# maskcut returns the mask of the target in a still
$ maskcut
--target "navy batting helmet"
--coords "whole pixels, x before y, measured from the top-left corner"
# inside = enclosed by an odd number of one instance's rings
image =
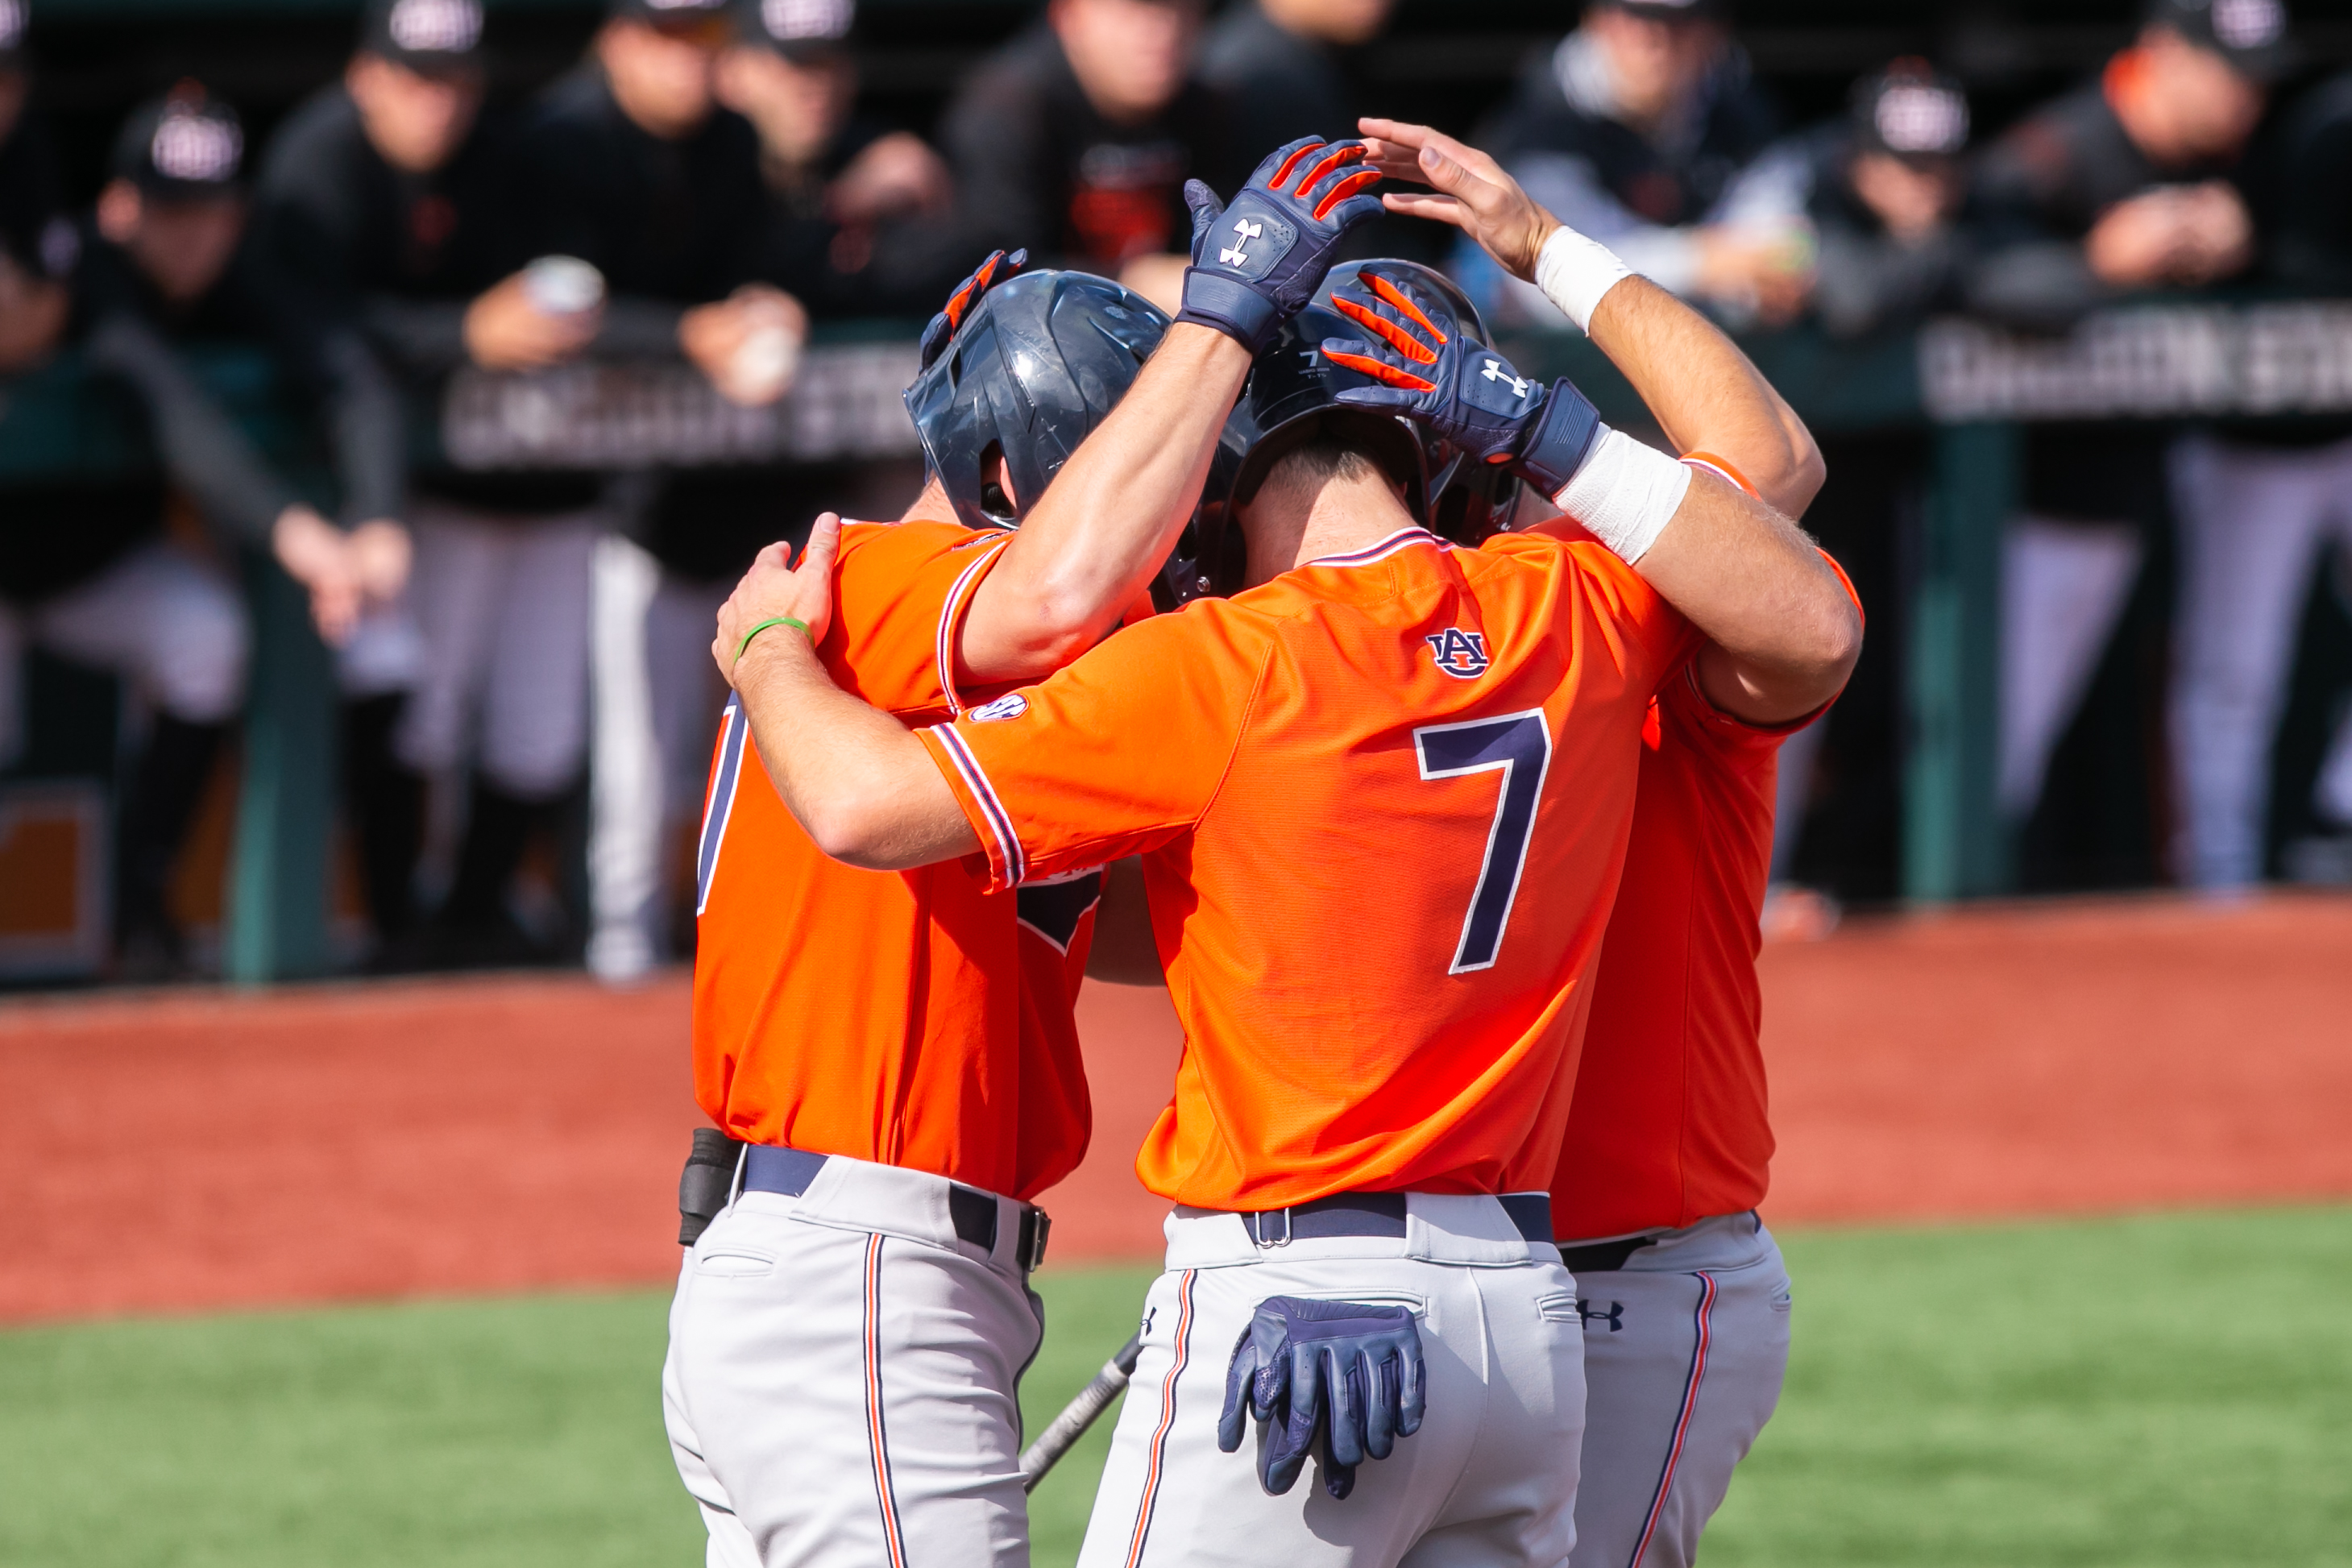
[[[1364,291],[1359,274],[1367,262],[1352,262],[1333,268],[1313,300],[1258,355],[1239,405],[1226,426],[1200,511],[1164,578],[1163,602],[1237,588],[1244,557],[1238,534],[1230,526],[1234,512],[1252,500],[1276,462],[1288,452],[1327,436],[1343,440],[1376,461],[1402,486],[1406,505],[1416,519],[1446,537],[1471,543],[1505,525],[1517,483],[1484,465],[1465,463],[1459,450],[1395,416],[1339,404],[1337,395],[1351,388],[1381,384],[1360,372],[1332,363],[1319,352],[1325,338],[1359,336],[1361,327],[1332,301],[1335,288]],[[1381,259],[1381,269],[1403,273],[1442,302],[1449,318],[1437,323],[1449,335],[1458,332],[1483,345],[1491,342],[1475,307],[1452,279],[1419,264]]]
[[[955,326],[953,337],[903,395],[930,468],[939,478],[962,522],[973,528],[1016,525],[1042,496],[1051,479],[1124,395],[1169,325],[1169,317],[1143,298],[1108,279],[1080,272],[1041,269],[987,286]],[[1019,501],[1015,504],[985,479],[992,453],[1000,458]]]

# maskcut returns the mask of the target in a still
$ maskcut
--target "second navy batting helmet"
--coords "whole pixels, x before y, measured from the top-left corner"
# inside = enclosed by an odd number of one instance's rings
[[[953,336],[903,395],[930,468],[939,478],[961,520],[971,528],[1015,525],[1040,499],[1051,479],[1124,395],[1169,325],[1169,317],[1146,300],[1109,279],[1075,271],[1040,270],[987,285],[955,323]],[[992,455],[1000,459],[1018,502],[987,481]]]
[[[1202,592],[1230,592],[1239,585],[1242,550],[1230,524],[1234,511],[1248,504],[1281,457],[1318,438],[1336,437],[1377,461],[1403,489],[1405,503],[1416,519],[1446,537],[1472,543],[1500,527],[1516,496],[1515,483],[1463,460],[1450,444],[1431,438],[1403,419],[1339,404],[1338,395],[1353,387],[1380,385],[1371,376],[1328,361],[1319,351],[1325,338],[1356,336],[1362,329],[1332,300],[1335,289],[1360,290],[1359,274],[1366,263],[1353,262],[1333,268],[1313,300],[1260,353],[1220,446],[1201,510],[1165,579],[1179,602]],[[1449,278],[1416,264],[1385,259],[1377,264],[1385,271],[1406,271],[1452,312],[1446,331],[1461,331],[1481,344],[1490,341],[1474,306]]]

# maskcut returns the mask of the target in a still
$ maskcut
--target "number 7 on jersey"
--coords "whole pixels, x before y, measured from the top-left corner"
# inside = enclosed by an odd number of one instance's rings
[[[1484,857],[1450,974],[1481,970],[1494,965],[1519,883],[1551,752],[1551,738],[1544,712],[1539,709],[1498,717],[1418,728],[1412,731],[1422,779],[1448,779],[1478,773],[1501,772],[1502,779]]]

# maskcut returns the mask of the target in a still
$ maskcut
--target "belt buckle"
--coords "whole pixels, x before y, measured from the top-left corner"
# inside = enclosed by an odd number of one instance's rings
[[[1249,1228],[1254,1243],[1261,1251],[1287,1247],[1295,1237],[1291,1207],[1286,1206],[1279,1211],[1261,1211],[1250,1216]],[[1264,1222],[1269,1213],[1279,1212],[1284,1220],[1283,1232],[1279,1239],[1266,1240],[1264,1234]]]
[[[1041,1208],[1032,1205],[1024,1207],[1018,1248],[1020,1255],[1018,1261],[1024,1272],[1033,1272],[1041,1268],[1045,1259],[1051,1224],[1050,1216]]]

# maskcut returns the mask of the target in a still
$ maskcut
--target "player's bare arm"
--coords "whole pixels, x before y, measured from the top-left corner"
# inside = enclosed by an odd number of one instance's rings
[[[1770,505],[1790,517],[1801,517],[1826,475],[1818,447],[1802,422],[1732,342],[1703,316],[1641,279],[1641,289],[1611,289],[1591,314],[1589,334],[1631,382],[1677,450],[1710,452],[1730,461]],[[1563,226],[1488,155],[1427,127],[1368,118],[1360,122],[1376,163],[1389,178],[1427,184],[1433,191],[1388,193],[1382,199],[1389,210],[1455,226],[1522,281],[1536,282],[1545,247]]]
[[[1843,585],[1803,533],[1780,512],[1706,472],[1668,481],[1649,474],[1653,501],[1642,500],[1645,471],[1665,461],[1611,431],[1544,483],[1580,479],[1588,504],[1613,471],[1620,500],[1610,509],[1627,531],[1615,538],[1558,490],[1555,500],[1620,552],[1712,641],[1698,658],[1701,685],[1717,707],[1756,723],[1780,723],[1816,710],[1841,691],[1860,649],[1861,620]],[[1371,121],[1381,133],[1372,145],[1386,172],[1453,187],[1431,196],[1389,196],[1389,205],[1463,226],[1519,277],[1545,276],[1547,293],[1570,295],[1570,310],[1659,416],[1676,444],[1707,452],[1738,468],[1766,500],[1807,505],[1822,479],[1821,457],[1801,422],[1726,337],[1698,314],[1560,226],[1485,155],[1421,127]],[[1384,350],[1334,343],[1391,359],[1400,391],[1349,395],[1423,420],[1472,421],[1497,461],[1533,456],[1528,446],[1575,437],[1580,426],[1562,414],[1583,400],[1571,387],[1549,400],[1513,376],[1524,402],[1514,413],[1467,384],[1440,386]],[[1549,249],[1569,253],[1567,262],[1543,260]],[[1508,365],[1484,355],[1499,374]]]
[[[720,611],[712,655],[733,683],[767,774],[794,817],[824,854],[849,864],[874,868],[900,868],[974,853],[980,847],[954,797],[920,742],[897,720],[839,689],[814,652],[831,622],[831,577],[842,523],[837,515],[826,512],[814,525],[805,552],[795,567],[788,543],[764,549]]]
[[[1224,332],[1181,321],[1171,328],[1125,397],[1058,473],[974,596],[959,644],[958,675],[979,685],[1037,679],[1062,667],[1101,638],[1145,590],[1191,515],[1207,474],[1221,427],[1251,367],[1250,351]]]

